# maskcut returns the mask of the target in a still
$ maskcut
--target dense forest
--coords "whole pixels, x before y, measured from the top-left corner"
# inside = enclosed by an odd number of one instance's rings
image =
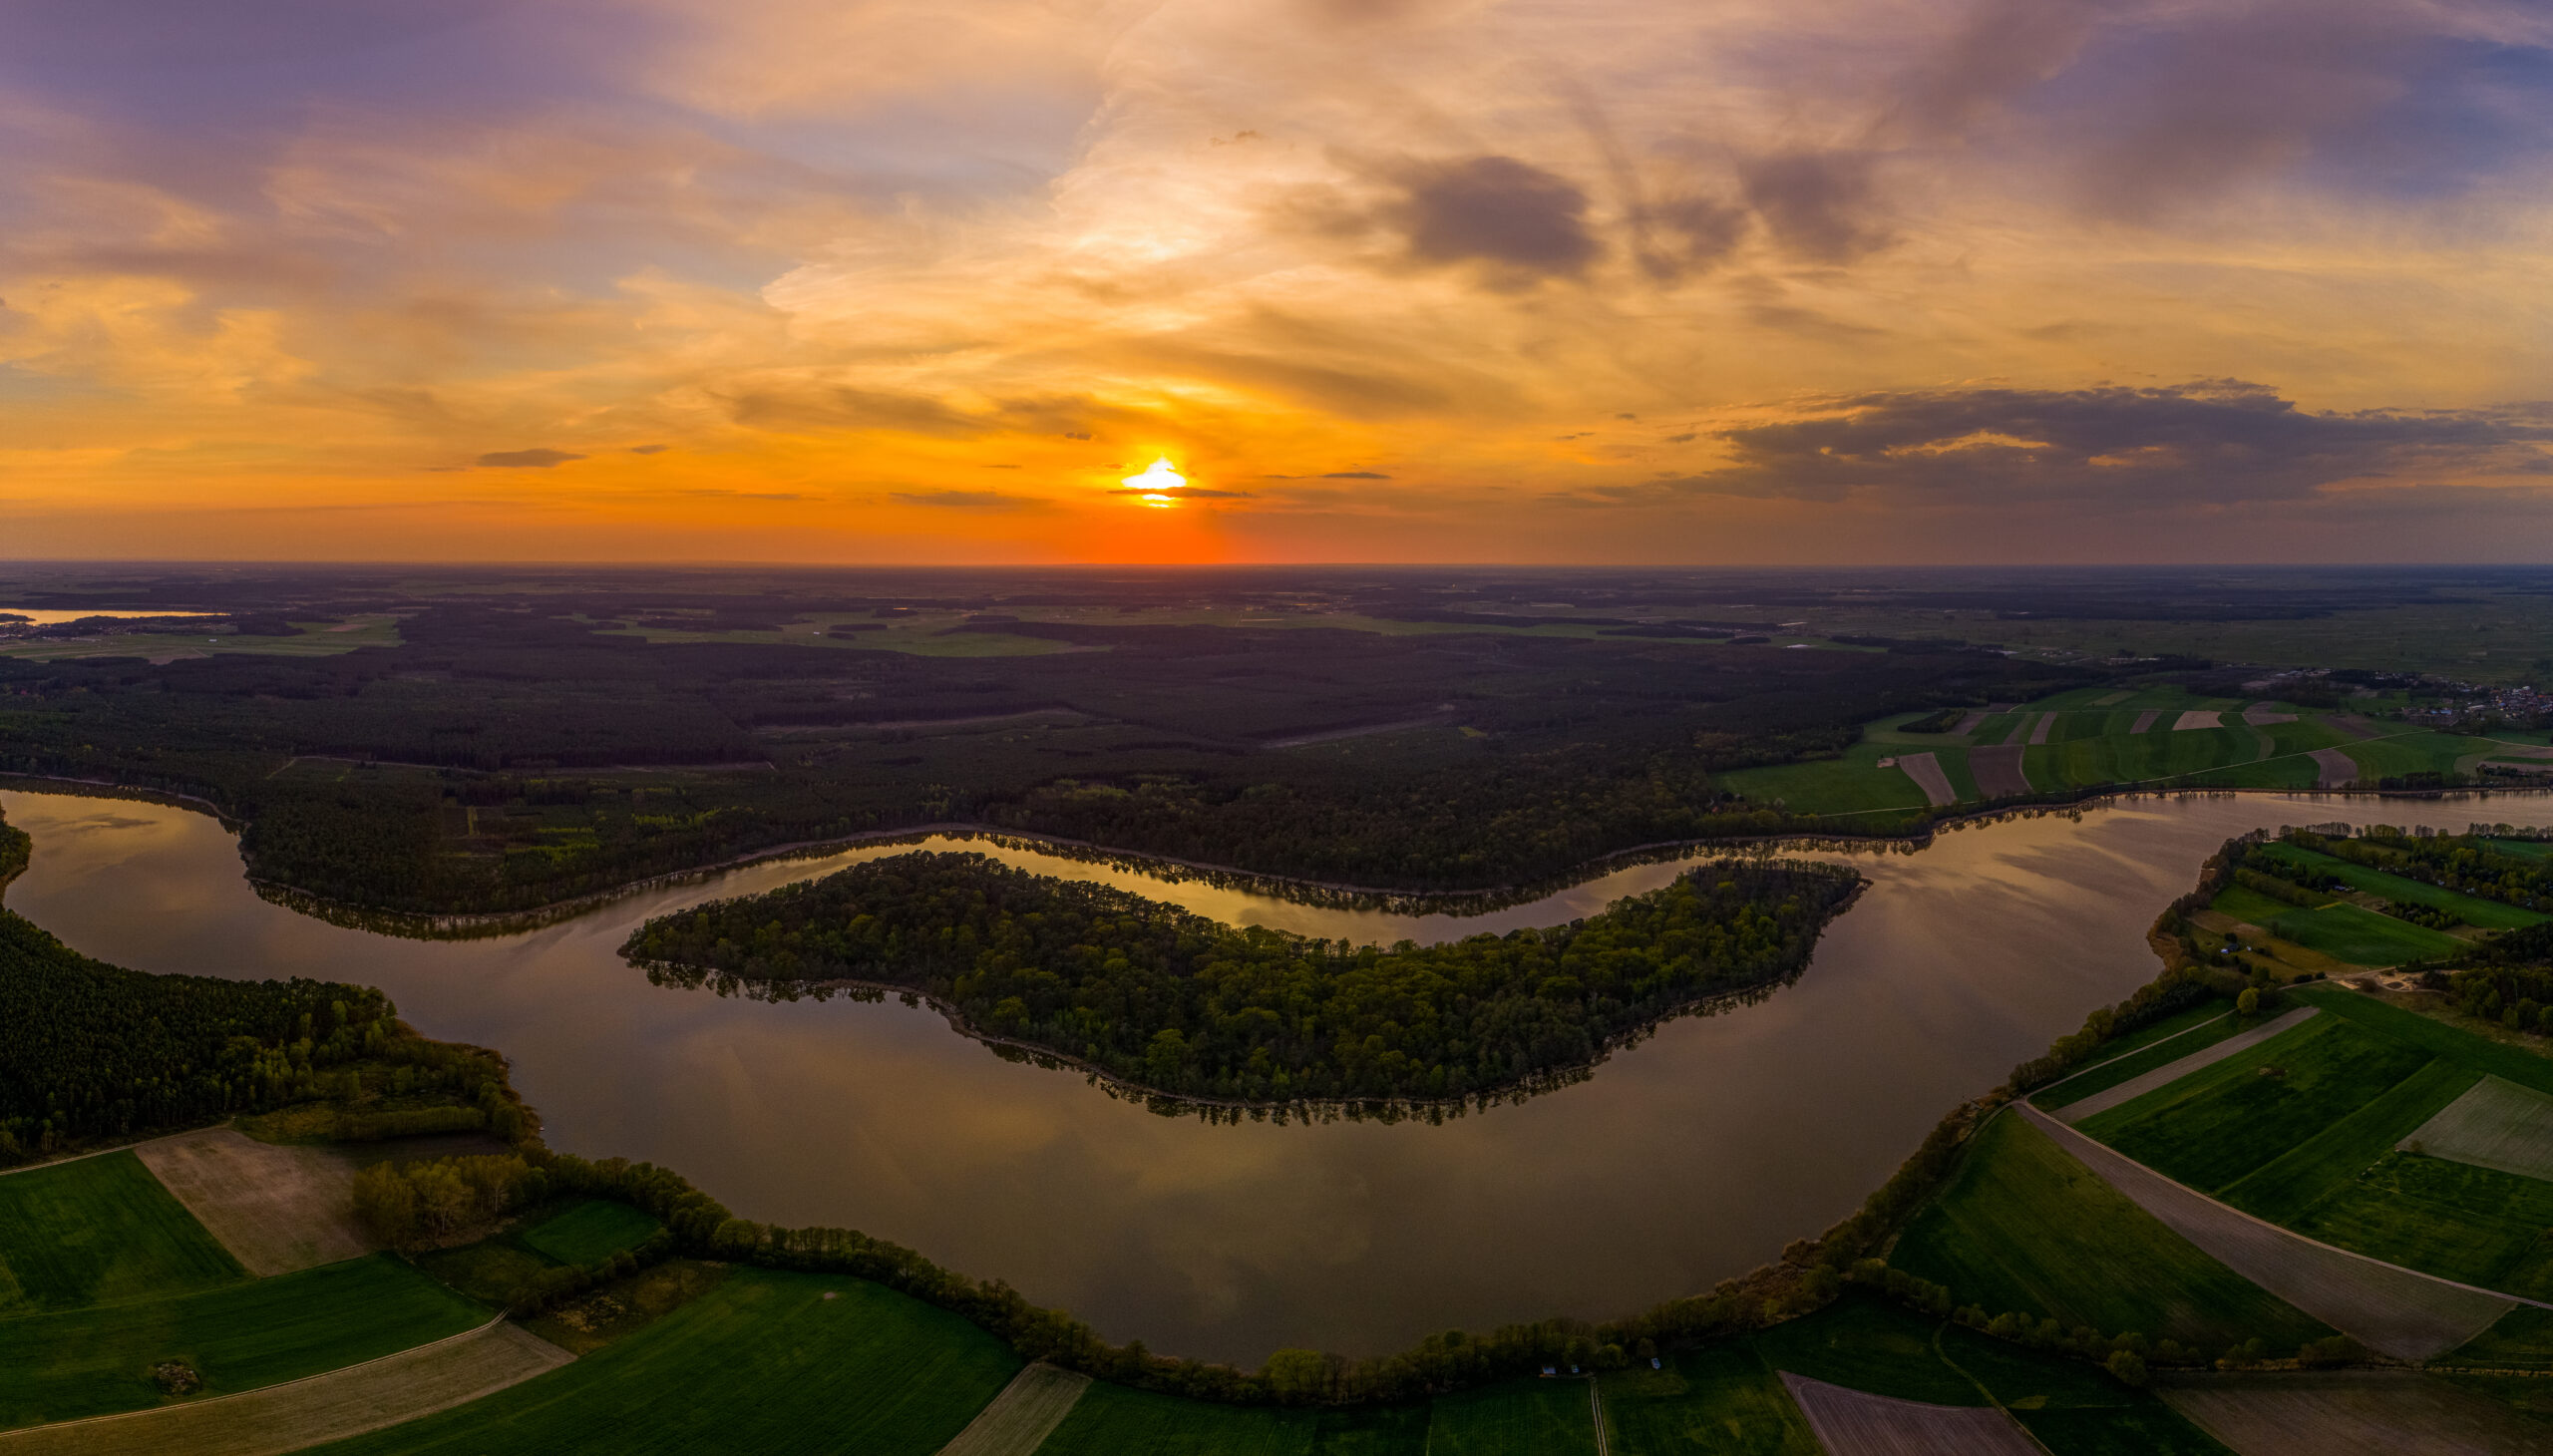
[[[658,917],[635,930],[622,952],[660,979],[691,985],[719,979],[783,991],[807,982],[851,980],[925,992],[980,1034],[1051,1051],[1147,1089],[1192,1099],[1254,1102],[1464,1099],[1591,1063],[1612,1042],[1708,994],[1773,984],[1800,972],[1823,925],[1861,883],[1851,871],[1808,864],[1714,863],[1580,922],[1428,946],[1356,947],[1261,927],[1237,928],[1108,887],[1045,878],[972,854],[914,853],[870,862],[819,881]]]
[[[879,633],[650,643],[630,624],[671,620],[722,631],[764,631],[805,611],[864,612],[881,624],[965,598],[688,593],[661,587],[418,596],[336,580],[304,610],[259,600],[258,612],[396,615],[399,643],[330,655],[0,660],[0,770],[87,778],[200,797],[240,823],[252,877],[345,905],[422,913],[515,911],[787,844],[950,822],[1029,832],[1282,876],[1400,891],[1477,889],[1536,882],[1631,846],[1811,828],[1719,790],[1720,771],[1840,752],[1867,720],[1894,711],[2029,697],[2100,677],[2096,670],[2009,658],[1957,643],[1811,651],[1644,637],[1536,636],[1451,623],[1413,634],[1300,625],[963,621],[929,638],[930,652],[870,650]],[[1380,591],[1373,611],[1421,617],[1417,593]],[[1010,655],[971,655],[990,632]]]
[[[197,1125],[223,1116],[327,1098],[378,1110],[346,1114],[356,1137],[395,1131],[521,1125],[520,1113],[494,1118],[486,1107],[421,1109],[406,1104],[460,1095],[513,1108],[511,1097],[486,1095],[504,1084],[502,1067],[488,1052],[423,1040],[397,1022],[393,1008],[377,989],[308,979],[249,981],[141,972],[89,959],[15,912],[0,910],[0,1166],[102,1140]],[[25,833],[0,822],[0,886],[24,868],[30,845]]]

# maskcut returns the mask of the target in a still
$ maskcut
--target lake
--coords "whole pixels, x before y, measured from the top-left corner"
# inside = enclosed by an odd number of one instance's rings
[[[34,860],[5,903],[89,955],[150,971],[328,978],[382,986],[424,1034],[502,1049],[557,1150],[666,1164],[752,1220],[855,1227],[1081,1315],[1112,1339],[1252,1365],[1282,1345],[1383,1353],[1428,1332],[1568,1314],[1602,1318],[1709,1287],[1851,1212],[1945,1113],[2158,971],[2143,931],[2224,839],[2254,828],[2344,820],[2460,830],[2473,820],[2553,821],[2541,795],[2379,803],[2321,796],[2185,796],[1961,828],[1921,852],[1821,853],[1870,875],[1874,885],[1826,933],[1806,974],[1761,1003],[1679,1020],[1558,1093],[1444,1122],[1208,1125],[1108,1097],[1075,1074],[1001,1060],[925,1008],[835,999],[775,1004],[653,986],[615,951],[641,919],[711,898],[754,893],[910,846],[764,864],[615,901],[572,920],[519,934],[458,942],[396,938],[327,924],[262,901],[244,880],[234,838],[203,814],[141,803],[9,790],[0,808],[34,839]],[[1467,918],[1327,909],[973,842],[945,842],[1059,876],[1111,883],[1227,920],[1364,940],[1433,939],[1567,920],[1672,879],[1675,864],[1631,867],[1538,901]]]

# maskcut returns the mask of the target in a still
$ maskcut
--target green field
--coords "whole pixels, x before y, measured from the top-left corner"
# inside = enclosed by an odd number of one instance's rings
[[[24,1310],[64,1309],[109,1300],[160,1296],[243,1280],[246,1274],[129,1150],[0,1176],[0,1316]]]
[[[2285,1350],[2331,1330],[2240,1276],[2121,1196],[2026,1121],[2009,1114],[1996,1118],[1976,1139],[1955,1178],[1909,1226],[1891,1259],[1896,1266],[1950,1287],[1958,1302],[1979,1304],[1991,1314],[2015,1311],[2116,1334],[2131,1331],[2216,1350],[2258,1335]]]
[[[2415,959],[2436,958],[2460,953],[2467,945],[2455,937],[2347,903],[2338,903],[2315,910],[2290,910],[2266,926],[2277,936],[2343,961],[2366,966],[2388,966]]]
[[[1696,1456],[1700,1453],[1742,1453],[1746,1456],[1823,1456],[1820,1447],[1774,1371],[1751,1346],[1741,1344],[1670,1353],[1656,1371],[1642,1365],[1602,1376],[1603,1399],[1610,1424],[1610,1448],[1624,1456]]]
[[[2232,1206],[2275,1223],[2292,1224],[2390,1151],[2393,1146],[2467,1091],[2479,1078],[2479,1072],[2441,1057],[2432,1058],[2381,1096],[2331,1122],[2320,1131],[2224,1188],[2218,1195]]]
[[[1582,1378],[1513,1381],[1436,1398],[1426,1448],[1428,1456],[1595,1456],[1598,1449],[1589,1383]]]
[[[2176,1061],[2259,1025],[2260,1019],[2233,1016],[2229,1002],[2212,998],[2105,1047],[2105,1059],[2040,1091],[2029,1098],[2034,1105],[2053,1111]]]
[[[2285,843],[2263,847],[2269,855],[2341,881],[2355,889],[2394,903],[2424,906],[2453,913],[2469,924],[2489,929],[2515,928],[2543,922],[2549,917],[2541,913],[2361,866]]]
[[[488,1312],[389,1256],[372,1257],[168,1298],[123,1300],[82,1309],[0,1318],[0,1427],[74,1419],[157,1404],[164,1399],[148,1373],[159,1361],[183,1360],[201,1375],[208,1394],[231,1393],[354,1364],[470,1329],[488,1318]]]
[[[1023,1363],[1007,1346],[955,1315],[865,1281],[740,1268],[704,1295],[626,1337],[560,1368],[468,1405],[320,1449],[335,1456],[438,1452],[440,1456],[500,1456],[504,1453],[688,1453],[709,1450],[752,1451],[760,1456],[857,1451],[864,1456],[933,1456],[997,1393]]]
[[[2080,1130],[2166,1176],[2203,1192],[2216,1193],[2315,1137],[2330,1125],[2394,1088],[2429,1062],[2431,1054],[2368,1032],[2345,1019],[2326,1015],[2313,1018],[2263,1043],[2081,1122]]]
[[[2440,1159],[2389,1152],[2311,1207],[2292,1226],[2308,1236],[2456,1280],[2540,1299],[2553,1299],[2553,1184]]]
[[[2298,912],[2303,907],[2272,899],[2258,892],[2236,885],[2219,892],[2210,903],[2211,910],[2265,929],[2286,915]],[[2330,897],[2318,897],[2327,903]]]
[[[1315,1415],[1307,1410],[1224,1406],[1097,1382],[1088,1387],[1070,1413],[1038,1449],[1038,1456],[1188,1456],[1192,1453],[1238,1456],[1309,1456],[1317,1435]]]
[[[653,1217],[626,1204],[610,1200],[587,1199],[525,1230],[520,1239],[530,1249],[567,1266],[591,1264],[645,1241],[662,1226]]]
[[[1838,758],[1735,771],[1717,776],[1722,785],[1759,804],[1780,801],[1792,812],[1811,816],[1859,816],[1900,805],[1922,806],[1922,795],[1901,772],[1877,767],[1877,759],[1913,751],[1934,750],[1963,802],[1980,799],[1967,750],[2003,744],[2020,729],[2024,744],[2023,771],[2034,791],[2043,793],[2108,785],[2183,788],[2314,789],[2321,769],[2309,755],[2315,749],[2343,746],[2370,778],[2453,770],[2460,759],[2481,750],[2482,740],[2387,725],[2387,737],[2365,741],[2332,726],[2325,711],[2273,704],[2297,721],[2253,727],[2241,720],[2252,699],[2200,698],[2169,688],[2132,692],[2098,687],[2067,691],[1985,719],[1969,734],[1905,732],[1903,725],[1925,715],[1900,714],[1865,725],[1861,742]],[[2177,730],[2174,723],[2187,710],[2224,714],[2221,726]],[[2027,743],[2039,714],[2057,714],[2045,743]],[[2145,734],[2134,733],[2136,719],[2149,710],[2159,715]]]

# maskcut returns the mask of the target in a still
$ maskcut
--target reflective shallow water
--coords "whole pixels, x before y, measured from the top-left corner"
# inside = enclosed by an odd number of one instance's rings
[[[419,942],[328,925],[261,901],[243,880],[234,840],[207,816],[163,806],[11,791],[0,807],[36,840],[32,866],[6,903],[90,955],[151,971],[337,978],[383,986],[424,1033],[502,1048],[558,1149],[670,1165],[750,1219],[856,1227],[1081,1314],[1111,1338],[1251,1364],[1284,1344],[1382,1352],[1428,1331],[1568,1313],[1603,1317],[1703,1288],[1826,1227],[1887,1177],[1941,1114],[2156,972],[2142,933],[2223,839],[2256,827],[2347,819],[2459,830],[2472,820],[2553,821],[2542,796],[2371,805],[2306,795],[2155,800],[1954,831],[1928,851],[1843,854],[1875,883],[1826,935],[1801,981],[1759,1004],[1673,1022],[1576,1087],[1445,1123],[1209,1126],[1108,1098],[1074,1075],[1002,1061],[924,1008],[841,1001],[770,1004],[651,986],[614,949],[640,919],[713,897],[753,893],[905,847],[760,866],[633,897],[561,924],[499,939]],[[1326,909],[1002,849],[998,857],[1060,876],[1108,881],[1224,919],[1368,940],[1431,939],[1566,920],[1671,879],[1676,865],[1634,867],[1538,902],[1467,919]]]

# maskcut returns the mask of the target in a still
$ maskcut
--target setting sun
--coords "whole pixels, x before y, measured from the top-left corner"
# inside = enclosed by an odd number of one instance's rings
[[[1140,474],[1124,478],[1121,484],[1129,492],[1139,494],[1146,504],[1157,507],[1174,504],[1188,483],[1166,456],[1158,458]]]

